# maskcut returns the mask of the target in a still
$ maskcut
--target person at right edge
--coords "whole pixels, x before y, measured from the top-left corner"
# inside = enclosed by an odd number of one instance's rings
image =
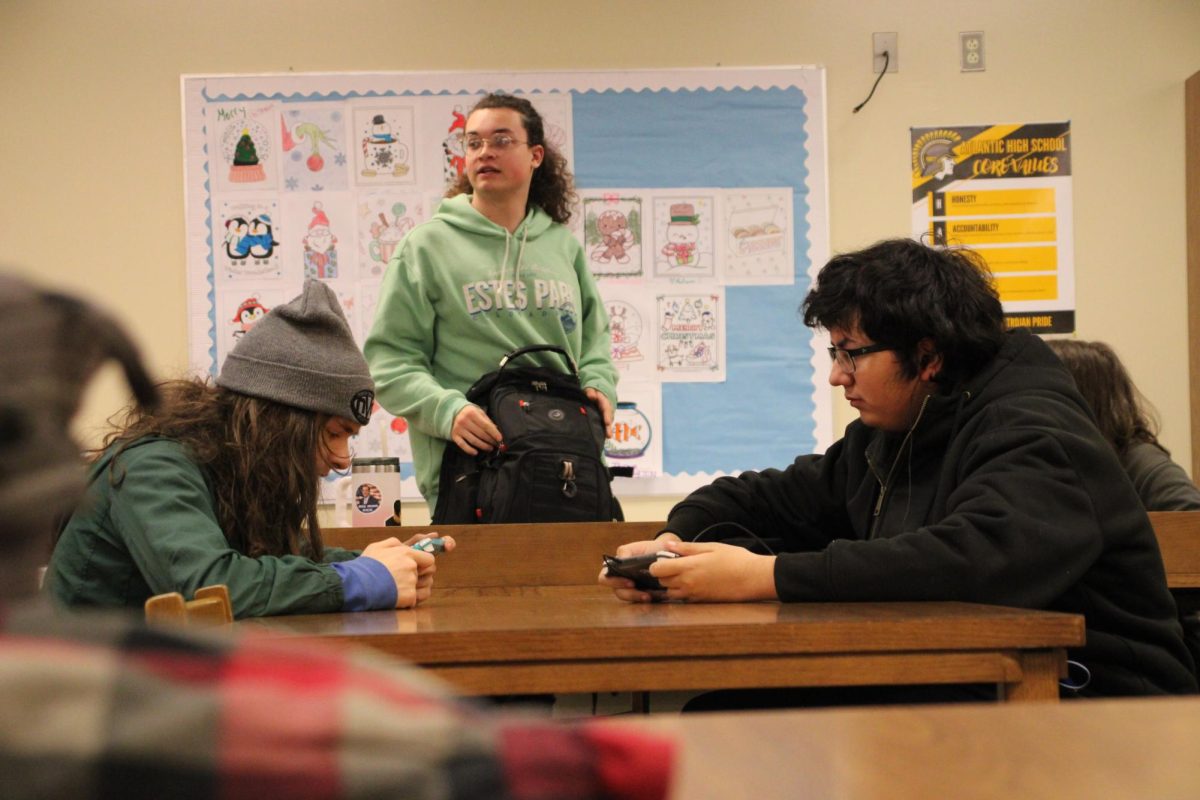
[[[1093,411],[1098,428],[1115,450],[1146,511],[1200,511],[1200,489],[1157,440],[1158,422],[1153,407],[1138,389],[1115,351],[1104,342],[1079,340],[1053,339],[1047,343],[1071,374],[1078,389]],[[1200,661],[1200,588],[1174,588],[1171,592],[1177,604],[1186,642],[1194,658]]]
[[[1046,342],[1071,374],[1077,387],[1093,412],[1099,429],[1115,450],[1147,511],[1200,511],[1200,490],[1157,439],[1158,428],[1152,408],[1135,385],[1114,350],[1104,342],[1056,339]]]
[[[682,556],[651,565],[668,598],[692,601],[964,601],[1076,613],[1086,618],[1086,645],[1069,651],[1070,673],[1059,690],[1064,696],[1114,696],[1194,693],[1198,687],[1151,524],[1114,451],[1097,428],[1071,377],[1043,342],[1026,330],[1005,331],[1001,303],[981,257],[965,249],[935,249],[910,240],[892,240],[834,258],[822,268],[802,307],[805,325],[828,332],[832,362],[829,380],[861,415],[823,455],[801,455],[790,467],[720,478],[674,506],[658,539],[623,545],[618,557],[667,549]],[[697,698],[694,708],[979,699],[996,696],[994,685],[831,689],[810,702],[804,690]],[[645,602],[654,598],[625,579],[600,576],[622,599]],[[774,554],[762,554],[718,540],[745,537],[746,529],[773,545]]]

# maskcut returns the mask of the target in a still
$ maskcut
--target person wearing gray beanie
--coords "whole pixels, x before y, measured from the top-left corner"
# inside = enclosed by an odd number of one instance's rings
[[[224,363],[216,384],[232,391],[298,408],[352,419],[363,425],[368,423],[374,401],[374,385],[366,360],[355,342],[336,295],[327,285],[317,280],[308,280],[301,295],[290,302],[274,309],[241,338]]]
[[[93,455],[86,497],[58,538],[45,579],[50,594],[63,606],[142,606],[149,596],[175,590],[189,597],[201,586],[220,583],[228,587],[235,617],[411,607],[431,595],[435,557],[397,539],[375,542],[361,552],[323,547],[317,513],[321,479],[331,471],[350,468],[350,439],[369,421],[374,402],[374,383],[334,292],[321,281],[308,280],[300,296],[270,311],[243,335],[225,361],[215,383],[197,377],[160,384],[161,403],[154,410],[132,407]]]

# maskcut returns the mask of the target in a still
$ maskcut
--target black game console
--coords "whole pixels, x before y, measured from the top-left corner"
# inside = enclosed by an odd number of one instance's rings
[[[608,575],[627,578],[633,581],[636,588],[646,591],[661,591],[666,588],[649,572],[650,565],[661,559],[671,559],[679,557],[679,554],[665,550],[649,554],[620,558],[608,555],[603,555],[603,561]]]

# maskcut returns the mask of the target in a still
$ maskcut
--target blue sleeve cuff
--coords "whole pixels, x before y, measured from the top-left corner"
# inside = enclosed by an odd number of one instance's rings
[[[352,560],[335,563],[330,565],[342,578],[344,597],[343,611],[360,611],[382,609],[394,609],[398,598],[396,585],[387,567],[377,560],[369,557],[361,556]]]

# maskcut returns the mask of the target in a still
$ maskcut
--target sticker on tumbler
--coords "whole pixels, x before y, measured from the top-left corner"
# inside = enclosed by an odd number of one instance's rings
[[[355,502],[359,512],[366,514],[372,513],[379,508],[381,501],[381,493],[379,488],[373,484],[365,483],[359,486],[355,495]]]

